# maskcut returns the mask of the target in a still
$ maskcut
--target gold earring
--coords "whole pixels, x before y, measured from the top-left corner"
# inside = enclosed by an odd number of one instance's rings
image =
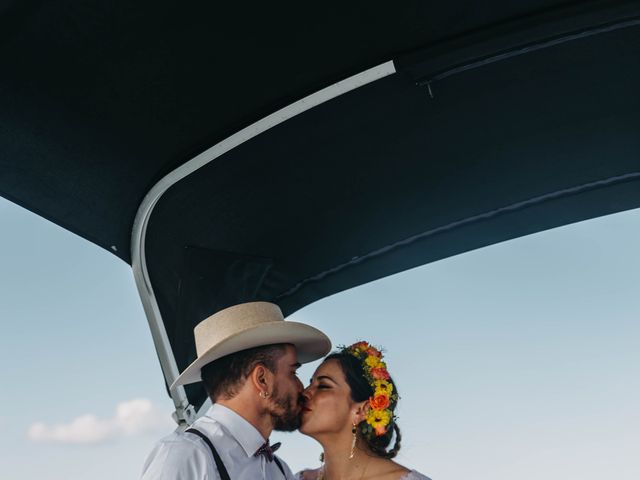
[[[268,392],[264,392],[260,391],[259,394],[261,398],[266,399],[269,395],[269,393]]]
[[[357,433],[356,425],[354,422],[352,425],[352,441],[349,459],[353,459],[354,455],[355,455],[356,437],[356,431]]]

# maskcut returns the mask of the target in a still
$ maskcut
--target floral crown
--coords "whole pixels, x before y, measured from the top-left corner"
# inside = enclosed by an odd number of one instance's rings
[[[340,349],[341,353],[349,354],[357,358],[362,363],[363,375],[374,391],[374,395],[368,401],[370,407],[366,416],[366,422],[361,429],[363,434],[370,436],[380,436],[386,433],[395,417],[390,407],[392,402],[398,401],[398,396],[393,390],[393,385],[390,381],[390,377],[385,364],[382,360],[382,352],[367,342],[361,341]]]

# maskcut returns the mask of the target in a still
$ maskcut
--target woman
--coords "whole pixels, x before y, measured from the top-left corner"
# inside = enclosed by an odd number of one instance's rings
[[[314,374],[310,384],[303,393],[305,400],[302,415],[301,432],[315,439],[322,445],[324,452],[320,457],[324,464],[320,469],[300,471],[295,478],[302,480],[331,480],[354,479],[397,480],[430,480],[426,476],[406,468],[391,460],[399,452],[401,435],[393,414],[399,397],[396,387],[388,373],[380,351],[365,342],[358,342],[326,357]],[[393,447],[389,447],[395,431],[395,441]]]

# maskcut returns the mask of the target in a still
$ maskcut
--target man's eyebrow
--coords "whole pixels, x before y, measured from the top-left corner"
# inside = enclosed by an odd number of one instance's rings
[[[297,362],[291,365],[292,368],[293,366],[296,370],[297,369],[301,367],[301,363],[299,362]]]

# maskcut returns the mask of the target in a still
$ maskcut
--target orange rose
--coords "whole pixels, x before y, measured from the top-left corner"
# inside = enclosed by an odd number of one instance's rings
[[[387,429],[386,426],[380,425],[376,425],[375,430],[376,436],[380,436],[385,434]]]
[[[373,378],[379,380],[389,380],[390,376],[386,368],[382,367],[375,367],[370,370],[370,372]]]
[[[352,345],[352,347],[353,349],[366,350],[369,348],[369,344],[363,340]]]
[[[385,394],[379,394],[373,397],[370,397],[369,402],[371,407],[375,410],[383,410],[388,408],[390,404],[389,396]]]

